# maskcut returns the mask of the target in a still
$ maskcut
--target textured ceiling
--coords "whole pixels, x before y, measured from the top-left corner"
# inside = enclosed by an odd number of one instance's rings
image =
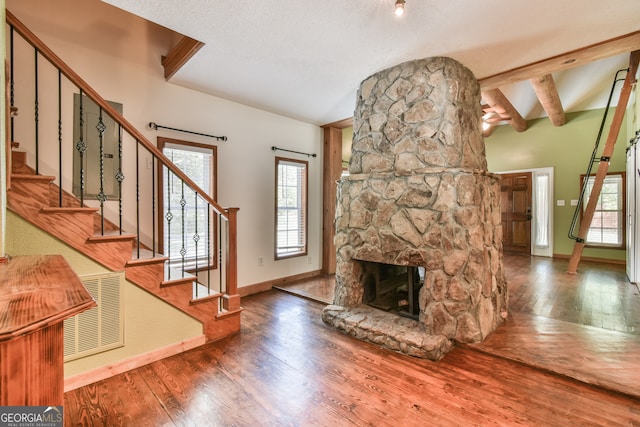
[[[393,14],[393,0],[105,0],[111,4],[205,43],[204,47],[171,79],[173,83],[320,125],[351,117],[355,103],[355,94],[360,82],[373,73],[404,61],[433,56],[450,56],[470,68],[479,79],[615,37],[640,30],[640,0],[634,0],[517,0],[407,0],[405,16],[397,17]],[[600,107],[607,96],[615,70],[626,67],[628,57],[623,55],[598,62],[586,71],[575,69],[554,75],[566,111]],[[524,82],[502,89],[525,118],[537,117],[543,114],[530,87]]]

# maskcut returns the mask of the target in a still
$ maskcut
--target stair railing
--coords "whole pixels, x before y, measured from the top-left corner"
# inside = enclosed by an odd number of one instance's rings
[[[603,116],[596,139],[590,160],[585,173],[585,177],[590,177],[594,164],[601,161],[609,161],[608,158],[598,157],[601,139],[605,126],[615,90],[618,83],[624,81],[625,79],[619,77],[620,73],[627,72],[628,69],[617,70],[614,78],[606,106],[604,110]],[[576,234],[576,228],[581,215],[588,185],[588,179],[585,179],[582,185],[576,207],[572,219],[568,233],[568,237],[573,240],[580,242],[585,242]]]
[[[71,169],[68,152],[76,150],[80,160],[78,175],[80,207],[90,201],[86,197],[86,161],[87,143],[83,138],[88,130],[84,121],[84,95],[99,108],[97,129],[99,142],[99,190],[93,202],[99,205],[100,216],[99,233],[104,236],[113,233],[123,235],[123,218],[136,217],[135,224],[130,224],[136,228],[134,259],[158,257],[157,228],[165,225],[157,223],[155,178],[159,172],[180,180],[183,193],[180,203],[181,207],[193,205],[206,207],[205,220],[187,226],[183,220],[179,231],[184,242],[178,254],[167,254],[171,260],[167,264],[166,279],[176,279],[174,267],[178,269],[181,278],[194,276],[194,282],[206,283],[203,296],[203,286],[194,285],[194,299],[222,293],[220,309],[230,311],[239,309],[240,298],[237,292],[237,208],[223,208],[181,170],[120,113],[7,9],[6,20],[9,27],[9,53],[10,57],[9,96],[11,110],[20,106],[20,115],[33,115],[33,128],[24,132],[26,139],[33,139],[34,147],[25,147],[35,162],[35,173],[50,173],[53,167],[59,191],[57,197],[59,207],[65,207],[73,199],[66,190],[73,186],[73,178],[64,172]],[[104,134],[108,129],[105,123],[107,115],[114,121],[118,138],[117,170],[114,177],[104,177],[105,159],[109,154],[105,153]],[[108,196],[105,187],[106,180],[112,178],[116,181],[118,200],[116,230],[109,230]],[[68,123],[73,121],[69,99],[79,94],[79,138],[72,144],[65,144],[69,130]],[[133,185],[122,185],[126,182],[122,159],[129,155],[135,156],[135,195],[129,192]],[[33,97],[33,112],[26,114],[25,99],[21,105],[15,88],[27,86],[30,79],[34,89],[27,90]],[[57,136],[55,140],[45,139],[45,117],[51,122],[57,122]],[[46,110],[42,92],[54,86],[56,105]],[[9,124],[12,141],[19,137],[13,118]],[[171,211],[163,213],[168,227],[174,227]],[[53,146],[57,146],[57,158],[55,162],[48,158]],[[43,65],[53,71],[54,77],[44,75]],[[20,50],[13,34],[21,35]],[[31,70],[21,67],[29,62],[33,57]],[[212,267],[218,268],[218,277],[212,277]],[[134,209],[126,202],[135,198]],[[207,248],[199,247],[202,239]],[[145,169],[152,169],[148,175],[143,173]],[[135,148],[131,148],[131,142],[135,142]]]

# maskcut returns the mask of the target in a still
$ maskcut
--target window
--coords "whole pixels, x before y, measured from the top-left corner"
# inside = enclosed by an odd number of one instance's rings
[[[535,224],[535,247],[540,248],[548,248],[550,239],[549,238],[549,204],[550,176],[548,172],[546,173],[535,173],[534,178],[534,195],[535,199],[534,202],[535,210],[534,215],[536,219]]]
[[[159,223],[164,225],[160,228],[160,252],[169,258],[170,262],[183,262],[199,269],[208,266],[212,269],[216,267],[215,245],[217,228],[212,213],[207,204],[201,197],[196,200],[195,193],[182,183],[180,179],[163,166],[159,170],[158,176],[159,202]],[[158,137],[158,147],[171,161],[213,199],[217,201],[216,171],[217,149],[218,147]]]
[[[587,246],[594,246],[618,248],[622,248],[624,244],[625,192],[625,178],[623,172],[609,174],[605,177],[593,218],[586,239]],[[595,181],[595,176],[588,176],[586,186],[582,212],[584,213]],[[581,176],[581,181],[584,182],[585,176]]]
[[[279,259],[307,254],[307,174],[308,162],[304,161],[276,157],[276,194],[275,203],[276,213],[275,236],[275,259]]]

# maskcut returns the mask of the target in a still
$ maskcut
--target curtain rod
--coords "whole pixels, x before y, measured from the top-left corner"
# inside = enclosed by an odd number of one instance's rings
[[[198,135],[213,138],[217,139],[215,140],[227,141],[227,137],[225,136],[216,136],[203,133],[186,130],[179,129],[165,126],[157,124],[153,122],[149,122],[149,127],[155,130],[159,128],[171,130],[181,132]]]
[[[304,155],[308,156],[309,157],[314,157],[314,159],[317,155],[315,153],[311,154],[297,151],[280,148],[276,147],[277,146],[273,146],[270,148],[274,151],[278,150],[288,152]]]

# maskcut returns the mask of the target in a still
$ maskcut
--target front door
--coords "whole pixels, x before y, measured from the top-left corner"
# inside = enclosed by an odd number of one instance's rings
[[[531,172],[518,173],[502,174],[501,181],[502,217],[503,239],[503,251],[508,253],[531,254],[531,230],[532,180],[532,176]]]

